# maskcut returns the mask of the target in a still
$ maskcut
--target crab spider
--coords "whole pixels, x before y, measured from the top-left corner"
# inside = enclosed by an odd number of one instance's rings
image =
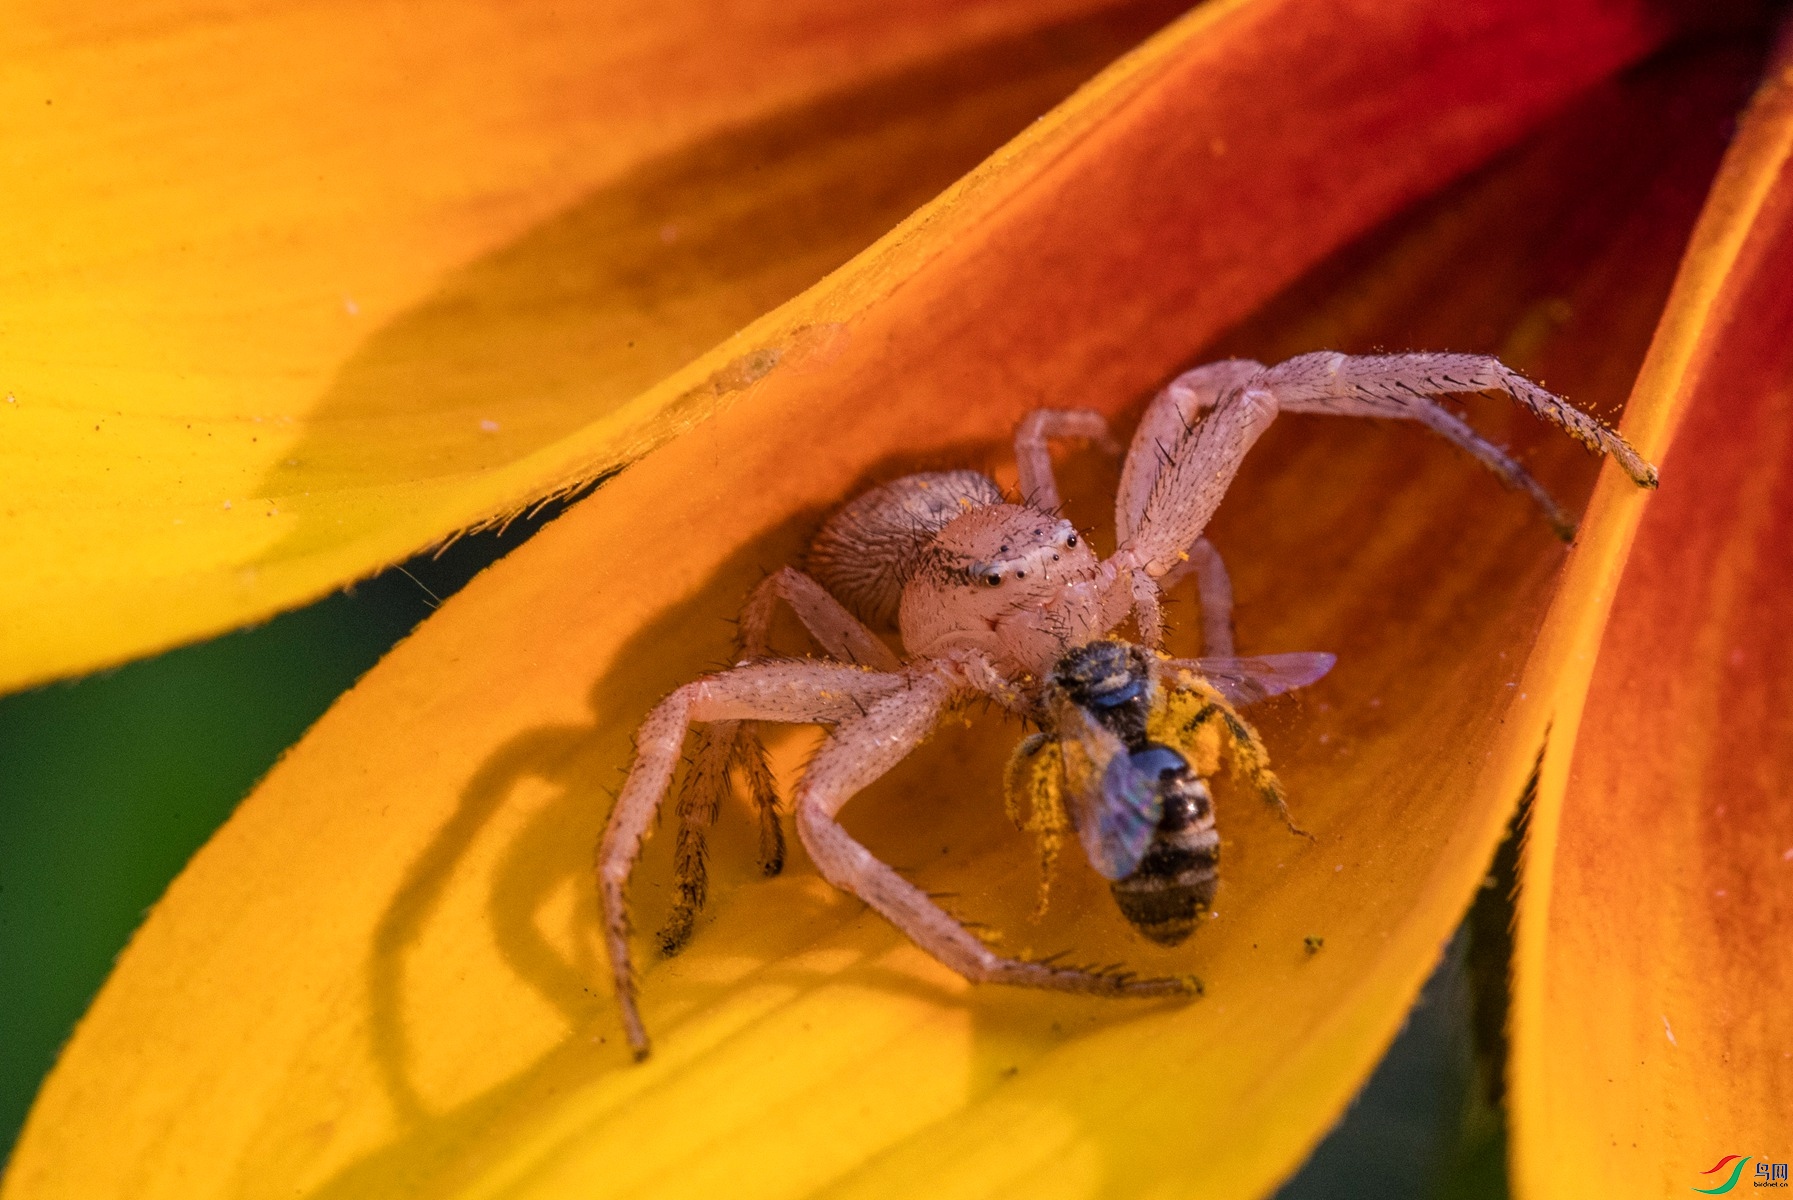
[[[1117,550],[1100,560],[1058,508],[1048,439],[1073,436],[1111,445],[1106,419],[1092,411],[1041,410],[1022,419],[1015,438],[1022,503],[1011,503],[987,477],[967,470],[913,475],[873,488],[839,510],[820,530],[807,553],[807,573],[786,566],[758,585],[743,610],[737,666],[684,684],[652,709],[636,734],[637,753],[597,851],[605,940],[628,1040],[638,1059],[650,1049],[637,1006],[626,893],[630,875],[673,778],[689,729],[699,727],[698,743],[678,801],[677,899],[660,941],[668,954],[683,946],[705,894],[704,840],[734,768],[742,770],[760,816],[762,869],[776,875],[785,855],[776,794],[750,721],[821,724],[832,731],[794,789],[796,831],[824,879],[863,900],[926,951],[968,979],[1115,996],[1176,995],[1194,990],[1188,979],[1152,979],[1025,961],[1000,955],[849,835],[835,819],[845,803],[917,747],[950,708],[982,696],[1058,735],[1068,719],[1086,729],[1084,744],[1120,767],[1089,784],[1094,812],[1132,803],[1127,844],[1085,826],[1079,830],[1097,868],[1112,880],[1139,868],[1145,839],[1175,788],[1139,772],[1171,763],[1187,792],[1191,756],[1153,741],[1126,743],[1055,683],[1055,669],[1132,618],[1145,647],[1156,650],[1164,635],[1159,593],[1190,573],[1198,577],[1206,658],[1180,663],[1152,688],[1222,706],[1237,744],[1249,748],[1274,804],[1282,804],[1254,735],[1230,707],[1315,680],[1332,664],[1328,654],[1232,658],[1231,592],[1223,562],[1202,534],[1255,440],[1284,411],[1415,420],[1465,450],[1509,485],[1529,493],[1561,536],[1574,532],[1569,518],[1519,464],[1434,400],[1434,396],[1498,390],[1600,454],[1611,455],[1640,487],[1655,487],[1656,471],[1618,433],[1488,357],[1450,353],[1357,357],[1322,351],[1268,367],[1245,359],[1211,363],[1181,375],[1152,400],[1128,449],[1116,501]],[[828,657],[820,660],[771,657],[767,635],[777,602],[788,604]],[[876,632],[895,625],[904,651],[899,657]]]

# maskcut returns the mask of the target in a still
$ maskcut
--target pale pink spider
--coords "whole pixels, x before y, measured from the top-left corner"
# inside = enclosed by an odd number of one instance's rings
[[[1471,454],[1509,485],[1529,492],[1562,536],[1572,535],[1572,522],[1519,464],[1429,397],[1498,390],[1601,454],[1611,454],[1639,486],[1654,487],[1657,472],[1616,432],[1488,357],[1444,353],[1358,357],[1322,351],[1270,367],[1242,359],[1211,363],[1174,379],[1149,405],[1127,453],[1116,502],[1117,551],[1101,561],[1062,517],[1046,441],[1057,436],[1110,442],[1105,418],[1092,411],[1037,410],[1021,422],[1014,439],[1023,503],[1008,503],[994,482],[970,470],[914,475],[871,489],[825,523],[809,549],[807,574],[787,566],[756,587],[742,613],[738,665],[678,688],[650,711],[636,735],[637,753],[597,852],[606,942],[629,1043],[639,1059],[650,1047],[636,1004],[625,889],[694,723],[703,727],[679,804],[678,900],[661,939],[669,953],[683,945],[705,892],[703,832],[715,817],[733,765],[742,771],[760,813],[762,865],[768,875],[781,870],[784,848],[774,787],[749,721],[812,723],[833,727],[794,789],[796,829],[818,870],[830,883],[859,897],[932,955],[968,979],[1110,995],[1166,995],[1189,990],[1188,981],[1088,971],[1001,956],[845,832],[835,817],[847,801],[912,751],[951,706],[983,697],[1060,735],[1065,703],[1050,681],[1060,660],[1134,619],[1141,644],[1155,650],[1163,638],[1160,591],[1192,571],[1200,592],[1205,659],[1167,662],[1190,687],[1240,703],[1316,678],[1330,656],[1306,656],[1281,680],[1232,656],[1231,591],[1223,562],[1202,534],[1253,443],[1281,411],[1414,419]],[[828,656],[824,659],[768,657],[768,631],[776,600],[784,599]],[[899,658],[874,630],[895,624],[905,653]],[[1247,664],[1228,685],[1228,664]],[[1114,737],[1085,722],[1089,737]]]

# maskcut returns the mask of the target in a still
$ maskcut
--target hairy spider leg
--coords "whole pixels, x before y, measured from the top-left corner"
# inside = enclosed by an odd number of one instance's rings
[[[1189,560],[1172,569],[1158,584],[1161,589],[1167,590],[1188,574],[1196,575],[1200,606],[1203,656],[1230,657],[1235,654],[1235,633],[1233,621],[1234,595],[1229,573],[1217,548],[1206,537],[1197,539],[1188,549]]]
[[[1062,504],[1050,455],[1049,438],[1076,438],[1094,442],[1110,453],[1119,454],[1121,449],[1110,433],[1106,417],[1093,410],[1036,409],[1030,412],[1018,423],[1014,437],[1014,448],[1019,476],[1019,487],[1024,504],[1046,511],[1058,512]]]
[[[767,576],[751,593],[741,613],[738,640],[738,662],[768,656],[770,628],[776,601],[783,599],[830,658],[883,671],[900,670],[899,659],[880,638],[810,575],[787,566]]]
[[[1475,458],[1507,486],[1528,493],[1564,541],[1573,538],[1576,523],[1537,480],[1501,448],[1486,440],[1462,419],[1439,404],[1433,397],[1491,391],[1503,392],[1540,418],[1564,430],[1594,453],[1612,455],[1637,485],[1656,487],[1657,471],[1617,432],[1510,369],[1491,356],[1444,353],[1350,356],[1334,352],[1318,352],[1296,357],[1240,380],[1235,387],[1261,387],[1271,392],[1281,411],[1414,420]],[[1221,399],[1209,389],[1183,389],[1172,399],[1175,382],[1159,399],[1189,422]],[[1244,360],[1231,360],[1226,366],[1244,368]]]
[[[1188,549],[1201,537],[1252,445],[1277,416],[1277,401],[1269,391],[1253,385],[1224,394],[1184,433],[1160,461],[1142,509],[1115,556],[1156,582],[1192,559]]]
[[[1492,356],[1444,353],[1349,356],[1333,352],[1318,352],[1294,357],[1268,370],[1261,381],[1288,411],[1346,412],[1350,415],[1402,416],[1431,423],[1424,414],[1434,407],[1429,396],[1501,391],[1542,419],[1559,427],[1596,455],[1611,455],[1637,485],[1653,489],[1657,484],[1657,470],[1611,427],[1521,376]],[[1503,468],[1490,458],[1487,465],[1504,476]]]
[[[1125,972],[1090,971],[1004,957],[994,952],[920,890],[854,840],[835,819],[850,797],[885,773],[926,738],[950,704],[982,693],[933,670],[911,672],[905,689],[877,700],[864,715],[841,723],[811,763],[796,791],[798,833],[821,874],[833,885],[865,901],[925,951],[972,982],[991,982],[1107,996],[1163,996],[1199,994],[1200,984],[1191,979],[1165,978],[1142,979]]]
[[[687,943],[707,897],[707,831],[714,823],[730,787],[730,768],[739,774],[747,789],[758,819],[758,855],[762,874],[770,878],[781,873],[786,851],[784,831],[779,819],[777,791],[761,738],[751,724],[723,721],[701,727],[696,734],[690,768],[681,784],[677,806],[679,828],[675,862],[675,902],[658,937],[662,954],[678,954]],[[893,673],[901,668],[896,655],[813,578],[787,566],[766,577],[753,591],[742,609],[737,636],[737,663],[748,663],[770,655],[769,636],[776,602],[783,599],[830,658]]]
[[[896,654],[872,631],[811,576],[788,565],[766,577],[750,595],[741,614],[738,629],[737,663],[770,656],[770,631],[776,601],[782,599],[830,658],[883,672],[898,672],[902,665]],[[763,873],[769,877],[780,873],[784,855],[784,836],[777,812],[778,798],[760,738],[753,726],[743,726],[736,738],[736,764],[749,781],[761,821],[760,856]]]
[[[1143,643],[1155,647],[1162,644],[1164,627],[1161,594],[1192,571],[1197,575],[1201,605],[1204,653],[1217,656],[1233,654],[1232,591],[1224,564],[1216,548],[1203,538],[1189,548],[1187,560],[1163,580],[1157,582],[1137,573],[1130,582],[1134,612]],[[1082,438],[1095,442],[1112,453],[1120,453],[1120,446],[1111,436],[1105,416],[1091,409],[1063,410],[1041,409],[1028,413],[1016,427],[1014,446],[1023,501],[1034,507],[1057,512],[1062,503],[1050,454],[1049,438]],[[1185,431],[1179,417],[1176,429],[1178,437]],[[1117,529],[1117,537],[1125,538],[1127,531]]]
[[[1254,361],[1233,359],[1206,364],[1181,375],[1159,392],[1148,406],[1130,444],[1116,498],[1115,524],[1118,542],[1125,545],[1138,533],[1159,480],[1191,437],[1202,414],[1264,368]],[[1187,543],[1175,547],[1175,558],[1156,576],[1150,570],[1135,574],[1133,585],[1142,640],[1157,647],[1162,627],[1158,597],[1192,573],[1196,575],[1201,612],[1203,654],[1230,657],[1234,652],[1233,593],[1229,575],[1217,548],[1201,534],[1207,522],[1204,517]]]
[[[707,831],[717,818],[721,801],[728,788],[729,771],[741,725],[734,721],[701,728],[677,797],[676,812],[678,828],[675,850],[674,903],[657,936],[662,955],[673,956],[682,950],[692,934],[697,916],[707,900]]]
[[[1143,644],[1153,648],[1161,648],[1163,637],[1162,595],[1191,574],[1196,576],[1200,613],[1203,656],[1230,657],[1236,652],[1233,619],[1234,600],[1230,577],[1218,549],[1204,536],[1192,542],[1179,561],[1158,581],[1143,572],[1133,572],[1131,579],[1135,616]]]
[[[1485,355],[1413,354],[1356,357],[1325,351],[1301,356],[1247,377],[1230,391],[1170,387],[1160,400],[1191,425],[1166,455],[1140,507],[1139,484],[1129,479],[1121,498],[1122,512],[1138,511],[1128,543],[1148,574],[1160,579],[1169,568],[1168,549],[1202,530],[1253,441],[1281,410],[1414,419],[1453,441],[1507,481],[1528,491],[1544,508],[1560,535],[1571,535],[1574,528],[1549,495],[1507,455],[1436,404],[1432,396],[1500,390],[1544,420],[1558,426],[1595,453],[1611,455],[1639,486],[1655,487],[1658,473],[1620,434]],[[1182,407],[1192,404],[1207,411],[1198,421]],[[1244,373],[1244,365],[1233,361],[1227,369]],[[1143,448],[1137,440],[1128,466]]]
[[[1200,414],[1265,369],[1261,364],[1251,360],[1231,359],[1205,364],[1179,376],[1152,398],[1130,443],[1116,498],[1115,526],[1118,543],[1126,543],[1136,532],[1160,473],[1196,422]]]
[[[597,854],[597,873],[604,914],[605,941],[628,1039],[638,1059],[646,1056],[650,1044],[640,1019],[630,944],[631,923],[627,903],[627,884],[676,769],[688,728],[693,724],[766,720],[796,723],[835,724],[866,711],[879,700],[905,689],[905,677],[846,664],[812,660],[774,659],[751,663],[699,679],[674,691],[651,710],[636,733],[637,754],[608,820]]]
[[[747,791],[758,821],[757,856],[762,875],[771,878],[781,873],[786,855],[785,835],[778,814],[778,793],[763,743],[750,722],[724,721],[701,726],[696,732],[690,764],[680,786],[676,810],[678,829],[675,851],[674,903],[657,937],[664,956],[678,955],[688,942],[707,897],[707,832],[717,819],[723,798],[729,793],[730,769],[738,773]]]

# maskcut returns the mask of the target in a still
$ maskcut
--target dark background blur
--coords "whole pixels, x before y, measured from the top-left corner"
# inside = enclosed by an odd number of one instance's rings
[[[557,514],[552,509],[498,531],[463,538],[438,557],[423,556],[261,626],[89,677],[0,698],[0,1080],[0,1150],[9,1154],[39,1084],[142,917],[188,860],[277,759],[335,699],[446,597]],[[1278,1200],[1338,1200],[1442,1197],[1481,1200],[1506,1196],[1504,1131],[1497,1106],[1511,884],[1511,841],[1468,921],[1449,946],[1395,1045],[1346,1116]]]

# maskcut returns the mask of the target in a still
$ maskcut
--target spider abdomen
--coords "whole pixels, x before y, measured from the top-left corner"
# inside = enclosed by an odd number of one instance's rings
[[[896,624],[901,594],[927,547],[942,528],[966,511],[1003,503],[1003,494],[994,482],[977,471],[961,470],[909,475],[866,491],[832,515],[813,539],[806,562],[809,573],[861,620],[876,628],[891,628]]]

